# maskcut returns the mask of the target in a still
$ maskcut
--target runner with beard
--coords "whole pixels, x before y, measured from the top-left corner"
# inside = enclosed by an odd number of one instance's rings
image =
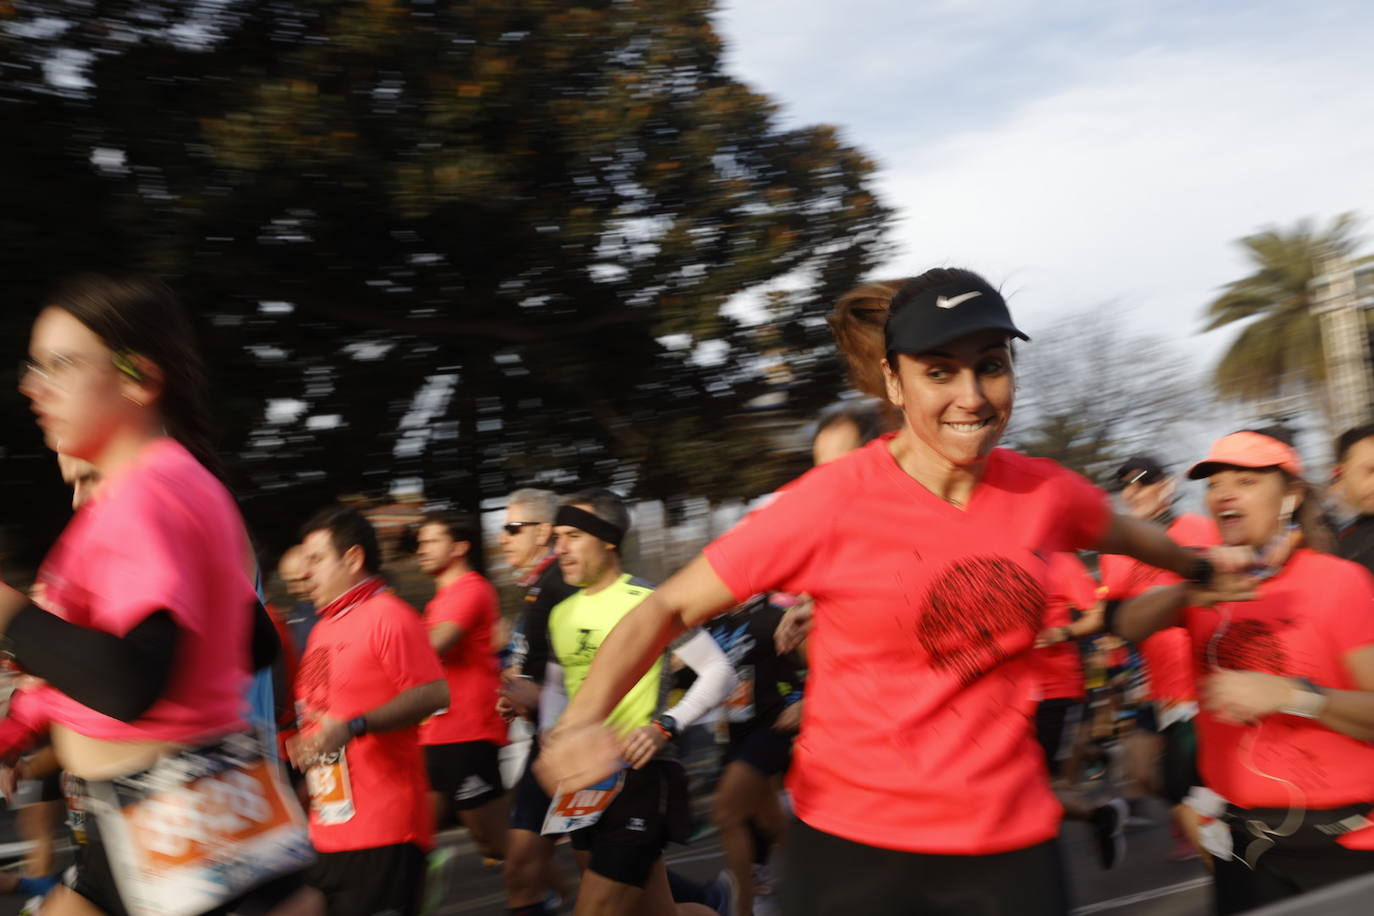
[[[798,821],[789,830],[783,897],[788,914],[972,912],[1026,916],[1067,913],[1068,897],[1056,842],[1061,812],[1048,783],[1030,723],[1039,684],[1030,650],[1043,618],[1048,554],[1087,547],[1128,554],[1202,582],[1211,580],[1215,561],[1229,568],[1235,558],[1219,552],[1213,560],[1184,549],[1147,522],[1113,515],[1105,493],[1057,464],[995,448],[1011,416],[1014,389],[1012,338],[1023,338],[998,291],[971,271],[937,268],[902,285],[885,312],[849,310],[831,318],[842,350],[855,363],[867,393],[886,396],[903,415],[903,429],[812,471],[777,493],[631,611],[606,639],[588,676],[543,750],[539,768],[546,785],[585,786],[614,774],[621,749],[605,718],[651,668],[673,638],[763,591],[807,593],[815,605],[803,723],[788,781]]]
[[[1191,649],[1186,630],[1175,625],[1156,632],[1138,646],[1147,670],[1149,695],[1153,704],[1147,715],[1137,716],[1136,727],[1126,737],[1128,771],[1150,791],[1163,797],[1172,805],[1171,829],[1176,840],[1168,858],[1176,861],[1197,856],[1190,835],[1193,829],[1191,810],[1182,805],[1192,786],[1198,784],[1196,769],[1196,737],[1192,721],[1197,712]],[[1149,456],[1134,456],[1126,460],[1114,475],[1129,513],[1164,528],[1175,541],[1190,546],[1211,546],[1221,543],[1214,521],[1204,516],[1174,513],[1176,483],[1160,462]],[[1104,555],[1099,559],[1104,595],[1112,608],[1155,587],[1180,582],[1176,575],[1144,565],[1128,557]]]
[[[1126,639],[1140,640],[1165,626],[1183,626],[1189,635],[1201,708],[1196,720],[1201,781],[1220,798],[1220,828],[1205,841],[1215,858],[1216,912],[1239,913],[1374,870],[1374,692],[1374,579],[1359,565],[1318,551],[1330,543],[1316,500],[1302,478],[1302,463],[1292,446],[1261,432],[1243,431],[1219,439],[1187,476],[1207,481],[1207,505],[1225,544],[1248,551],[1254,559],[1251,600],[1235,601],[1190,584],[1163,585],[1121,605],[1111,627]]]

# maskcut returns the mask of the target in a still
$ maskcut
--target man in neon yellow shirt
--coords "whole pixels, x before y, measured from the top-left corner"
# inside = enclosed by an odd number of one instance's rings
[[[626,766],[610,787],[555,798],[544,831],[571,830],[573,847],[588,859],[578,899],[577,913],[618,914],[711,912],[693,904],[674,905],[662,856],[668,841],[685,841],[690,828],[686,774],[669,745],[681,730],[727,697],[735,683],[728,661],[708,634],[699,631],[672,652],[696,671],[699,677],[682,701],[660,716],[665,696],[662,658],[629,692],[606,720],[620,740],[619,753]],[[553,658],[545,683],[546,693],[561,686],[571,698],[580,688],[598,648],[617,622],[654,590],[652,585],[623,571],[618,550],[631,521],[621,498],[607,490],[586,490],[564,500],[555,520],[556,553],[565,581],[580,590],[553,608],[548,625]],[[541,702],[541,715],[546,721],[562,705],[554,698]]]

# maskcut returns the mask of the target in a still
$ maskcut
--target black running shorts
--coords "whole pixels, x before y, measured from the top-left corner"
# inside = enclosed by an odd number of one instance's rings
[[[504,792],[500,771],[498,745],[487,741],[472,741],[449,744],[424,746],[424,750],[431,789],[444,795],[454,810],[460,811],[474,809],[500,797]]]

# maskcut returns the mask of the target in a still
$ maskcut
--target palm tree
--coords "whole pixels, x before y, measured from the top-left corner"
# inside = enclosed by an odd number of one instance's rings
[[[1239,241],[1256,268],[1253,273],[1227,285],[1223,292],[1206,307],[1206,332],[1240,321],[1250,322],[1237,336],[1214,370],[1214,383],[1221,396],[1242,401],[1259,401],[1312,391],[1327,377],[1319,320],[1312,310],[1313,299],[1309,284],[1320,271],[1319,259],[1327,255],[1348,255],[1355,245],[1353,234],[1359,219],[1351,212],[1335,217],[1326,229],[1318,232],[1311,220],[1301,220],[1289,230],[1272,227]]]

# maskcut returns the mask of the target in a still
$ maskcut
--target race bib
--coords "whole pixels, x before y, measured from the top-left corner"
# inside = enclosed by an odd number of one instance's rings
[[[356,812],[353,801],[345,751],[341,748],[307,770],[306,779],[312,810],[318,823],[327,826],[342,824],[352,819]]]
[[[625,779],[625,769],[621,768],[616,774],[601,782],[577,791],[558,795],[550,805],[541,831],[543,835],[565,834],[596,824],[623,787]]]
[[[146,771],[111,781],[87,781],[85,807],[96,818],[125,909],[136,916],[191,916],[214,908],[271,879],[303,868],[314,859],[304,818],[278,767],[267,759],[258,739],[240,734],[214,746],[185,751],[163,759]]]
[[[755,718],[755,707],[754,682],[755,674],[753,665],[744,665],[737,669],[737,686],[725,703],[726,717],[730,723],[749,723]]]

